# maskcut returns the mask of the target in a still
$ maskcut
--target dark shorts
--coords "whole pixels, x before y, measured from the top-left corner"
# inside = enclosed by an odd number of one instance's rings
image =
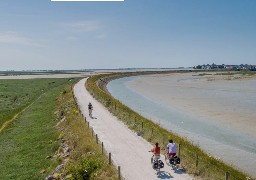
[[[171,156],[175,156],[177,154],[175,153],[168,153],[169,158]]]

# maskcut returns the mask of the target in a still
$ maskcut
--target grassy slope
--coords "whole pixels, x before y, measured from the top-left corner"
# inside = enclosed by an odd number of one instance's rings
[[[58,147],[56,130],[54,126],[56,123],[56,119],[54,112],[56,111],[57,105],[56,97],[61,93],[68,82],[68,79],[58,79],[52,80],[41,80],[35,84],[39,85],[41,83],[45,85],[50,82],[55,81],[54,85],[39,99],[29,108],[24,112],[9,126],[0,134],[0,179],[38,179],[43,177],[39,174],[41,169],[45,169],[49,171],[51,166],[52,162],[44,158],[54,153]],[[34,87],[31,82],[32,87]],[[39,86],[44,87],[46,86]]]
[[[73,179],[78,179],[83,175],[85,169],[91,169],[91,174],[90,175],[92,179],[116,179],[117,175],[114,167],[108,165],[106,156],[100,154],[100,148],[95,141],[95,137],[91,137],[91,133],[85,126],[84,121],[78,112],[71,94],[71,85],[74,81],[71,82],[66,79],[57,79],[52,83],[54,79],[43,79],[38,81],[30,80],[26,81],[22,80],[18,80],[7,82],[8,86],[13,88],[13,83],[22,85],[26,84],[28,87],[30,85],[36,89],[36,86],[43,87],[49,87],[47,92],[30,107],[24,112],[19,115],[17,119],[0,133],[0,179],[44,179],[47,175],[51,173],[54,168],[64,160],[60,158],[45,159],[47,156],[52,155],[57,151],[60,145],[60,138],[64,137],[73,149],[70,158],[71,160],[69,166],[66,168],[64,173],[68,174],[72,174]],[[63,133],[56,129],[57,120],[58,120],[56,115],[64,113],[67,120],[60,124],[59,129],[65,130]],[[88,151],[96,153],[94,155],[90,156],[86,154]],[[33,91],[32,93],[27,89],[27,93],[35,94],[32,88],[27,88]],[[40,175],[40,170],[44,170],[46,171]],[[48,86],[50,83],[55,85]],[[20,92],[22,88],[18,87]]]
[[[92,179],[102,179],[106,180],[113,179],[117,179],[117,172],[115,167],[108,165],[108,160],[106,156],[101,153],[101,149],[100,142],[98,145],[96,142],[95,136],[92,136],[90,127],[89,129],[86,124],[83,117],[79,113],[78,109],[74,100],[72,97],[72,94],[69,87],[69,89],[66,89],[66,93],[59,97],[59,104],[61,113],[65,117],[65,121],[61,122],[58,127],[62,132],[61,133],[71,149],[70,162],[65,171],[65,174],[72,174],[72,179],[82,179],[88,176]]]
[[[143,117],[112,97],[112,96],[103,90],[105,85],[108,80],[113,79],[117,77],[121,77],[120,75],[116,74],[114,78],[111,78],[111,75],[102,75],[91,77],[87,82],[86,87],[92,94],[95,97],[111,111],[115,115],[126,124],[130,128],[135,131],[143,131],[143,137],[152,143],[156,141],[160,142],[163,147],[171,136],[177,143],[181,144],[181,155],[182,163],[187,172],[195,175],[200,177],[204,179],[213,179],[211,180],[220,179],[224,179],[225,172],[230,172],[230,179],[246,179],[246,175],[244,173],[240,172],[232,167],[227,165],[220,161],[210,156],[204,152],[198,147],[194,145],[184,138],[180,137],[175,134],[164,129],[155,124],[149,120]],[[199,158],[199,164],[198,168],[196,168],[196,154]],[[143,130],[141,125],[143,121],[144,125]],[[98,87],[99,84],[101,88]]]
[[[25,107],[35,100],[37,97],[48,89],[53,87],[56,86],[55,82],[59,81],[56,79],[28,79],[24,80],[0,80],[0,128],[4,122],[11,119],[14,115],[20,111]]]

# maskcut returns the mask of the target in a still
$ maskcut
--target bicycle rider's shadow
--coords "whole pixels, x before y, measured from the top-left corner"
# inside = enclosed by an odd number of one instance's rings
[[[176,169],[175,168],[174,173],[179,174],[184,174],[184,169],[178,168],[180,169]]]
[[[172,176],[171,175],[171,174],[167,172],[163,171],[161,171],[159,172],[157,177],[161,179],[170,179],[174,177]]]
[[[91,119],[98,119],[96,117],[90,116]]]

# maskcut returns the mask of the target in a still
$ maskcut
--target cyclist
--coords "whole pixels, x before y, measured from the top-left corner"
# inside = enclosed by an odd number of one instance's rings
[[[90,116],[91,118],[92,114],[93,107],[90,101],[88,105],[89,116]]]
[[[156,142],[154,148],[150,151],[153,152],[153,155],[151,159],[151,163],[154,161],[152,160],[156,160],[160,159],[160,148],[158,142]]]
[[[176,144],[172,141],[174,140],[170,139],[168,145],[166,147],[167,151],[168,149],[167,155],[168,153],[168,157],[175,156],[176,154]]]

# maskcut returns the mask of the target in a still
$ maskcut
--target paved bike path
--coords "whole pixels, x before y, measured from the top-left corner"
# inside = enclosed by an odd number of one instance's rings
[[[193,179],[188,175],[179,170],[175,172],[165,163],[165,167],[161,171],[159,176],[156,175],[156,171],[151,168],[150,159],[152,154],[148,152],[153,146],[149,143],[137,135],[129,129],[120,121],[114,116],[100,103],[92,97],[85,87],[86,78],[79,81],[74,87],[74,94],[77,99],[78,104],[87,121],[89,121],[95,132],[99,138],[104,144],[105,149],[112,154],[112,158],[116,166],[121,166],[121,172],[125,179],[131,180],[172,179],[182,180]],[[88,112],[88,105],[90,101],[93,106],[93,110],[92,114],[93,118],[89,117]],[[164,161],[164,157],[160,158]]]

